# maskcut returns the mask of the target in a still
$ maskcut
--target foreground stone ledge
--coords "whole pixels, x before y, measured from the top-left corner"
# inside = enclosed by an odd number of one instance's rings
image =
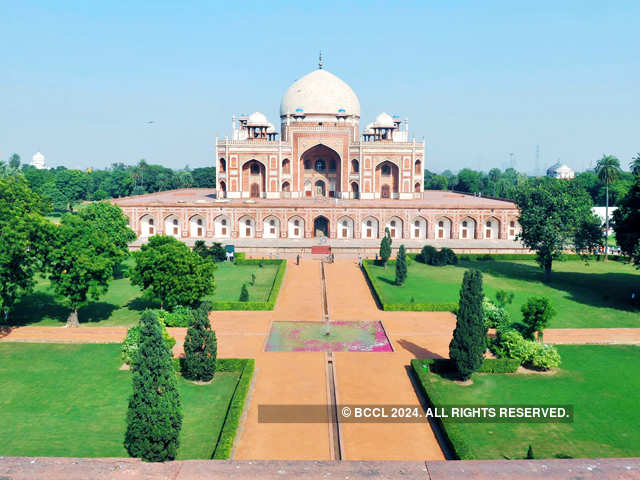
[[[61,480],[90,479],[94,480],[121,479],[195,480],[202,479],[230,479],[234,480],[255,479],[368,479],[440,480],[447,479],[483,480],[574,479],[640,479],[640,458],[604,459],[579,459],[451,461],[404,462],[386,461],[348,461],[340,462],[318,461],[217,461],[195,460],[160,463],[147,463],[134,459],[105,458],[101,459],[80,458],[32,457],[0,457],[0,480],[44,479],[51,480]]]

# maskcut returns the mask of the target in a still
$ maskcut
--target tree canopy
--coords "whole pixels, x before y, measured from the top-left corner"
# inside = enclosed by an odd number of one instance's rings
[[[49,247],[48,239],[53,228],[52,224],[41,215],[49,207],[39,196],[31,191],[21,176],[0,178],[0,311],[5,319],[8,315],[10,310],[19,297],[33,290],[35,274],[42,269]]]
[[[183,243],[171,236],[159,235],[150,238],[148,243],[142,245],[140,250],[134,253],[136,264],[131,274],[131,283],[145,289],[149,289],[161,302],[162,307],[172,308],[177,305],[194,306],[205,296],[213,293],[215,287],[214,276],[215,264],[211,257],[204,258],[192,251]]]
[[[616,239],[623,253],[628,256],[633,258],[634,262],[640,269],[640,174],[636,178],[632,187],[622,201],[619,207],[613,214],[613,227],[616,233]]]
[[[526,247],[536,251],[538,264],[544,269],[546,281],[550,279],[553,261],[566,249],[574,249],[578,253],[586,253],[594,251],[601,243],[600,222],[591,209],[593,204],[588,194],[573,182],[549,178],[540,178],[521,185],[516,193],[516,201],[521,211],[519,221],[522,229],[518,237]]]

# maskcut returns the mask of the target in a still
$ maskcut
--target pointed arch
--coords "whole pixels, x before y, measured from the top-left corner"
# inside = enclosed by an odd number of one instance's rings
[[[354,228],[355,224],[354,219],[346,215],[339,218],[337,222],[337,238],[344,239],[349,239],[354,238]]]
[[[304,238],[305,223],[303,218],[299,216],[293,216],[288,219],[287,223],[288,233],[288,238],[293,238],[295,239]]]
[[[263,220],[263,238],[280,238],[280,222],[279,218],[274,215],[270,215]]]
[[[204,217],[199,214],[194,214],[196,215],[191,216],[189,220],[189,236],[192,238],[201,238],[205,237],[206,233],[206,221]]]
[[[436,219],[435,224],[435,240],[451,239],[452,227],[453,222],[449,217],[443,216]]]
[[[173,214],[169,214],[169,215],[165,217],[164,224],[164,231],[165,235],[169,235],[178,238],[181,236],[182,228],[181,222],[177,215]]]
[[[214,220],[214,237],[221,238],[230,238],[231,234],[231,224],[229,218],[225,215],[218,215]]]

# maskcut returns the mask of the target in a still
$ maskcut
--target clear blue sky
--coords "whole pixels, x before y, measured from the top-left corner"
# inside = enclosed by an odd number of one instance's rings
[[[541,168],[559,159],[578,170],[586,169],[605,152],[618,156],[625,167],[640,148],[640,1],[463,2],[444,1],[290,2],[173,2],[1,1],[0,42],[0,160],[17,151],[26,161],[40,147],[50,166],[104,167],[114,162],[134,163],[141,158],[175,168],[213,165],[215,135],[230,135],[231,115],[261,110],[277,125],[280,97],[294,80],[316,68],[318,50],[324,51],[326,69],[346,80],[360,98],[363,125],[382,111],[409,117],[411,134],[427,140],[427,166],[430,170],[506,167],[513,152],[517,169],[533,171],[536,145],[540,145]]]

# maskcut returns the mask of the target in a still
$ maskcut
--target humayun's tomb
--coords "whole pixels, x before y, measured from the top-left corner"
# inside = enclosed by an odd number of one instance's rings
[[[386,227],[394,239],[393,247],[403,244],[412,252],[427,243],[467,251],[520,250],[523,246],[515,240],[518,230],[518,208],[513,202],[446,191],[424,191],[425,143],[409,136],[408,120],[382,113],[360,131],[360,101],[348,84],[322,68],[320,63],[320,68],[295,81],[284,94],[280,107],[280,134],[261,112],[232,118],[232,136],[216,141],[217,189],[184,189],[116,199],[139,237],[134,247],[156,233],[173,235],[190,244],[199,239],[233,245],[251,253],[309,251],[312,246],[323,244],[330,246],[334,252],[375,252]]]

